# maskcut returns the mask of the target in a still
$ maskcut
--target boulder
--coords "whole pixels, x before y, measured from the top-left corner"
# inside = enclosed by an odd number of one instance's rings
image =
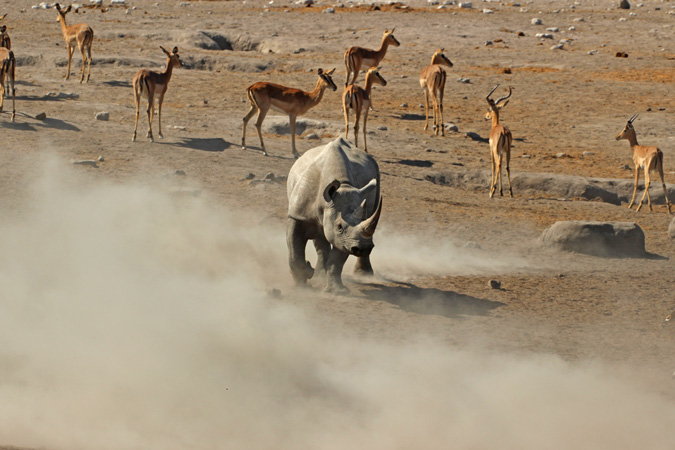
[[[620,0],[619,4],[619,8],[622,9],[630,9],[630,2],[629,4],[628,0]]]
[[[267,116],[262,125],[263,132],[271,134],[286,135],[290,135],[290,125],[288,116]],[[296,135],[301,135],[306,132],[315,133],[319,136],[321,136],[327,132],[329,127],[327,123],[310,119],[300,118],[296,118]]]
[[[645,248],[645,236],[643,230],[634,222],[605,222],[583,221],[561,221],[554,224],[542,234],[540,240],[544,245],[563,250],[586,254],[594,256],[614,258],[621,257],[631,257],[638,258],[647,256]]]

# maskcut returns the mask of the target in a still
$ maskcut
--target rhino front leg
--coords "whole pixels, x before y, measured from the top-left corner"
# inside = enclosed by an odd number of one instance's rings
[[[370,262],[370,255],[365,256],[357,257],[357,261],[354,268],[354,273],[360,275],[368,276],[372,276],[374,273],[372,266]]]
[[[343,267],[349,255],[350,254],[331,248],[327,262],[327,285],[324,291],[339,294],[348,294],[349,290],[343,285],[341,277]]]
[[[330,244],[325,238],[321,237],[313,240],[317,255],[317,260],[316,264],[315,273],[320,276],[325,278],[327,273],[328,267],[328,261],[331,249]]]
[[[309,263],[305,258],[305,253],[306,245],[308,240],[302,223],[289,217],[287,227],[287,242],[289,253],[289,263],[292,275],[295,281],[298,285],[305,285],[308,279],[312,278],[314,271]]]

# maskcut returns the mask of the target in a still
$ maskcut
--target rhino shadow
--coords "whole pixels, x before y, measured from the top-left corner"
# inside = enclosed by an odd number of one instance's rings
[[[446,291],[433,288],[421,288],[409,283],[400,283],[394,286],[366,283],[367,288],[362,291],[366,299],[376,301],[383,301],[396,306],[404,311],[425,315],[437,315],[452,318],[456,318],[464,316],[485,316],[492,310],[505,305],[505,303],[478,298],[450,291]]]

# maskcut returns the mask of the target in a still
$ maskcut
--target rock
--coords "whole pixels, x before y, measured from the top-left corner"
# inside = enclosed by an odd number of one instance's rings
[[[406,103],[402,103],[400,106],[400,107],[405,108],[407,108],[409,105]]]
[[[376,128],[378,129],[377,130],[383,131],[387,131],[389,129],[385,126],[380,126]]]
[[[97,161],[95,160],[73,160],[72,159],[71,164],[78,165],[88,165],[94,167],[98,167]]]
[[[553,39],[553,35],[549,33],[537,33],[535,36],[539,38],[546,39]]]
[[[583,18],[577,18],[573,19],[573,22],[583,22],[586,20]]]
[[[275,174],[271,172],[265,175],[263,179],[266,180],[272,180],[272,182],[275,178]]]
[[[567,154],[563,152],[560,152],[555,154],[555,158],[562,158],[567,157]]]
[[[484,46],[491,46],[493,45],[493,41],[489,40],[485,42]]]
[[[97,159],[98,162],[103,162],[104,160],[104,158],[101,154]]]
[[[250,173],[240,180],[242,181],[255,179],[255,174],[251,173]]]
[[[469,241],[465,243],[463,247],[467,249],[471,249],[482,250],[482,247],[477,242],[473,241]]]
[[[492,288],[493,289],[497,289],[497,290],[501,289],[501,282],[497,280],[492,279],[488,281],[488,287]]]
[[[552,32],[559,32],[559,28],[555,27],[550,27],[552,28],[547,28],[547,31]]]
[[[107,112],[98,112],[96,113],[95,114],[95,119],[97,120],[104,121],[108,121],[109,119],[109,113]]]
[[[622,9],[630,9],[630,2],[629,4],[628,0],[620,0],[619,4],[619,8]]]
[[[484,9],[481,11],[485,14],[490,14],[494,13],[494,11],[490,9]]]
[[[271,134],[288,135],[290,134],[290,126],[288,116],[267,116],[262,126],[263,132]],[[301,135],[307,132],[315,132],[320,135],[327,130],[328,126],[326,123],[310,119],[301,118],[297,118],[296,123],[296,135]]]
[[[562,50],[564,48],[564,44],[557,44],[550,47],[551,50]]]
[[[458,5],[459,9],[460,8],[468,9],[473,8],[473,7],[471,2],[460,2]]]
[[[462,77],[457,79],[457,82],[468,84],[472,83],[471,82],[469,78],[464,78]]]
[[[44,120],[48,117],[47,116],[45,112],[41,112],[35,116],[35,119],[40,120]]]
[[[535,25],[540,25],[542,24],[542,20],[539,18],[533,18],[531,21],[532,24]]]
[[[459,132],[458,126],[456,124],[452,123],[448,123],[444,125],[444,127],[445,131],[452,132]]]
[[[582,154],[582,156],[586,157],[595,155],[595,153],[591,151],[584,151]]]
[[[319,140],[320,138],[318,134],[316,133],[311,133],[306,136],[305,135],[305,139],[312,140]]]
[[[74,93],[60,92],[48,92],[47,97],[59,99],[78,99],[79,95]]]
[[[673,218],[670,223],[669,226],[668,231],[670,239],[671,239],[675,240],[675,218]]]
[[[559,249],[601,257],[646,257],[644,231],[634,222],[605,222],[583,221],[561,221],[555,223],[549,229],[545,230],[540,239],[542,244]]]
[[[335,9],[333,8],[327,8],[323,10],[322,13],[332,14],[335,13]]]

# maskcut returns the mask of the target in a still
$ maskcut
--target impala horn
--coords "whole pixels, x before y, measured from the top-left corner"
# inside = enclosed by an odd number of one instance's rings
[[[382,198],[380,195],[378,206],[376,210],[371,217],[362,222],[360,226],[364,237],[368,238],[372,238],[379,220],[382,208]]]
[[[496,99],[495,105],[497,105],[501,102],[508,99],[512,94],[512,87],[509,87],[509,92],[506,96],[502,97],[500,97],[497,101]]]
[[[637,119],[638,113],[637,113],[632,117],[630,117],[632,118],[628,120],[628,123],[632,124],[632,122],[633,122],[636,117]]]
[[[486,97],[486,99],[488,102],[489,104],[490,100],[490,97],[495,90],[499,87],[499,84],[497,84],[490,92]]]

